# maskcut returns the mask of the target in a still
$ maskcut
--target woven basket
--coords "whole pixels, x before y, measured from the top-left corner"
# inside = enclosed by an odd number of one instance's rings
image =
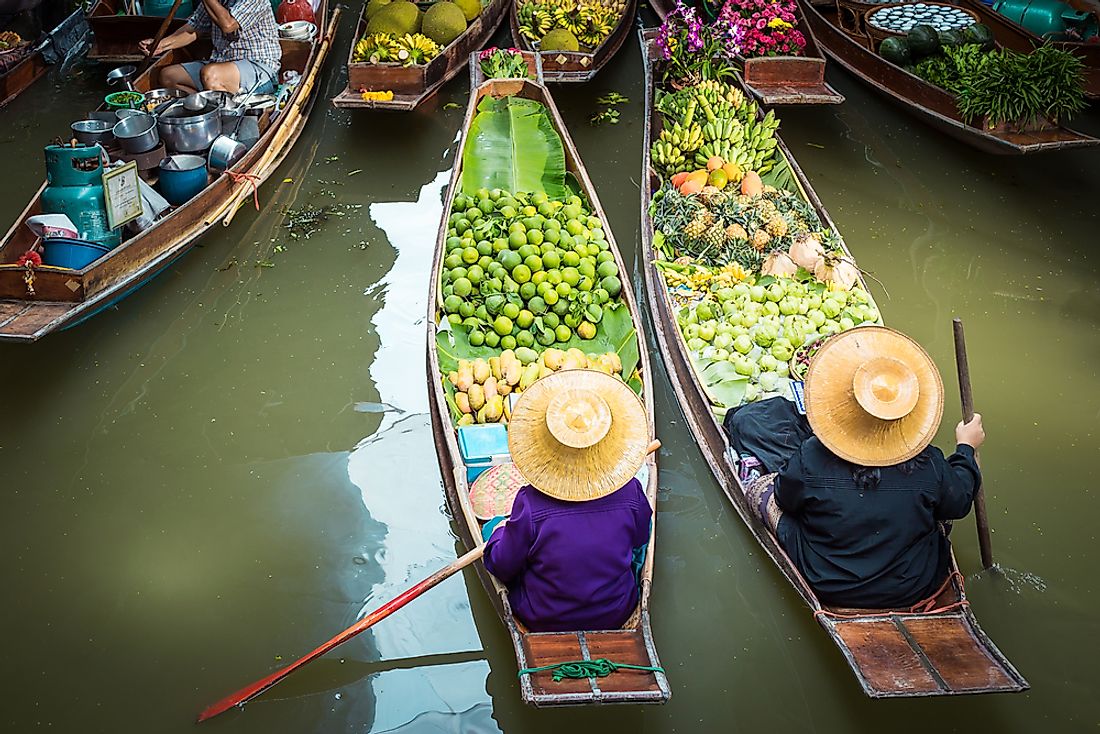
[[[864,12],[863,19],[863,31],[873,42],[876,49],[881,41],[889,37],[906,37],[906,32],[890,31],[876,27],[869,22],[871,16],[880,10],[894,8],[904,7],[913,3],[891,3],[887,4],[880,4]],[[977,23],[981,21],[976,14],[968,9],[947,3],[929,2],[922,0],[924,4],[938,6],[962,12],[970,17],[973,23]]]

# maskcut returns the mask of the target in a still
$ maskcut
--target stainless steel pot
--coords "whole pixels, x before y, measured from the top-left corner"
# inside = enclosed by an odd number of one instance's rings
[[[154,116],[144,113],[131,115],[117,122],[113,128],[113,133],[125,151],[132,154],[140,154],[156,148],[160,143],[157,126],[157,121]]]
[[[158,119],[158,128],[161,136],[171,151],[193,153],[204,152],[221,133],[221,111],[216,107],[205,112],[195,113],[187,110],[181,105],[175,105],[161,113]]]
[[[112,130],[114,124],[93,118],[72,123],[71,128],[74,137],[80,142],[86,145],[100,144],[105,148],[110,146],[115,140]]]
[[[146,108],[151,111],[166,102],[181,99],[187,96],[187,93],[179,89],[160,88],[145,92],[146,98]]]

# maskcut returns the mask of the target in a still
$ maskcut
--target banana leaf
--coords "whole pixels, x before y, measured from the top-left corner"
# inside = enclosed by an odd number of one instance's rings
[[[691,361],[705,393],[712,405],[728,409],[739,405],[744,399],[749,382],[749,378],[736,372],[733,364],[725,360],[717,360],[701,357],[694,353],[689,353]]]
[[[552,346],[564,350],[575,347],[586,354],[617,353],[623,366],[622,377],[640,395],[642,388],[641,376],[636,375],[640,359],[637,331],[631,319],[629,310],[624,304],[614,309],[606,308],[594,339],[584,340],[575,334],[568,342],[556,343]],[[479,358],[487,359],[500,354],[502,350],[485,346],[477,347],[470,345],[468,338],[469,328],[460,324],[438,332],[436,336],[436,346],[440,369],[444,376],[457,368],[459,359],[473,360]],[[533,348],[540,353],[546,349],[537,345]]]
[[[509,192],[545,192],[551,199],[563,199],[567,196],[565,155],[562,140],[554,128],[546,106],[537,101],[511,96],[498,99],[486,95],[478,105],[478,113],[473,119],[463,152],[462,191],[470,196],[480,188],[488,189],[499,188]]]

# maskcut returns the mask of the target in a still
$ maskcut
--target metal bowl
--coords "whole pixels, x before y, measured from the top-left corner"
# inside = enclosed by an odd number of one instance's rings
[[[158,129],[168,148],[174,152],[193,153],[205,152],[222,131],[221,120],[221,110],[217,107],[198,114],[189,111],[180,105],[176,105],[163,112],[158,119]]]
[[[167,101],[180,99],[186,97],[187,93],[179,89],[160,88],[151,90],[145,93],[146,97],[145,102],[145,109],[151,112],[157,107]]]
[[[160,143],[160,137],[158,133],[157,119],[152,115],[144,113],[139,113],[127,117],[119,121],[114,125],[113,132],[125,151],[132,154],[140,154],[156,148]]]
[[[80,142],[86,145],[100,144],[104,147],[108,147],[115,139],[112,132],[113,124],[102,120],[88,119],[72,123],[71,128],[74,137]]]

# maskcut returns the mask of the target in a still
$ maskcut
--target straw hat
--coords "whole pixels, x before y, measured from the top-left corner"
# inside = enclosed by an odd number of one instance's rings
[[[522,393],[513,410],[508,425],[508,441],[513,463],[532,486],[551,497],[569,501],[593,500],[611,494],[633,477],[644,461],[649,441],[649,431],[645,409],[639,397],[622,381],[597,370],[573,369],[559,371],[540,379]]]
[[[889,466],[912,459],[931,443],[943,414],[944,392],[941,376],[927,352],[908,336],[887,327],[864,326],[831,337],[825,341],[810,363],[805,382],[806,409],[811,428],[824,445],[841,458],[862,466]]]

